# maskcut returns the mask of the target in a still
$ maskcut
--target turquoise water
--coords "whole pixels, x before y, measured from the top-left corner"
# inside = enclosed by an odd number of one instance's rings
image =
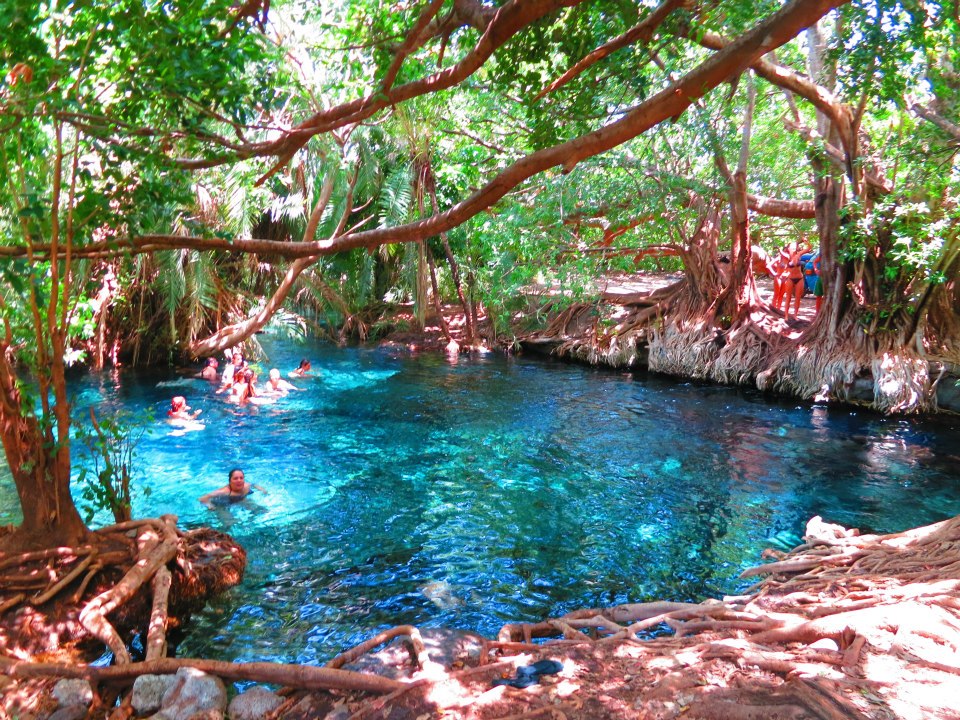
[[[960,424],[956,420],[910,421],[845,410],[780,403],[732,389],[707,387],[523,358],[492,356],[448,362],[445,358],[264,341],[271,360],[264,366],[290,370],[306,355],[321,377],[293,382],[306,390],[268,406],[241,408],[229,405],[204,381],[129,369],[80,379],[73,384],[78,417],[92,403],[101,414],[118,406],[164,418],[171,395],[184,394],[193,408],[203,408],[204,429],[181,434],[158,418],[138,448],[139,483],[151,491],[135,498],[135,516],[176,512],[183,527],[210,525],[230,532],[250,551],[246,580],[197,616],[178,653],[247,661],[272,660],[319,663],[385,627],[401,624],[462,627],[493,635],[506,622],[537,620],[576,608],[660,599],[693,600],[742,590],[739,571],[758,562],[762,548],[794,545],[811,515],[869,531],[890,532],[960,514]],[[228,469],[237,466],[266,491],[225,509],[207,510],[196,497],[226,483]],[[17,522],[16,498],[10,482],[0,482],[0,523]]]

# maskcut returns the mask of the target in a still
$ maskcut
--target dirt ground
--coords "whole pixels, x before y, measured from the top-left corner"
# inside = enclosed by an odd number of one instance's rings
[[[596,286],[598,296],[617,297],[641,292],[648,293],[671,284],[681,279],[683,273],[648,273],[612,274],[602,279]],[[412,352],[427,351],[443,351],[449,343],[434,312],[428,316],[426,326],[422,332],[401,331],[390,333],[381,341],[385,345]],[[786,337],[797,338],[816,316],[815,299],[811,293],[801,299],[800,308],[797,318],[786,323],[778,323],[777,326]],[[461,351],[466,349],[464,334],[465,325],[462,310],[458,305],[445,305],[443,310],[453,338],[458,344]],[[772,279],[768,277],[759,277],[755,280],[762,299],[770,303],[773,294]],[[395,318],[409,324],[412,318],[412,307],[402,307]],[[481,314],[478,324],[482,332],[486,327],[486,317]],[[547,294],[551,292],[549,288],[534,288],[534,294]]]

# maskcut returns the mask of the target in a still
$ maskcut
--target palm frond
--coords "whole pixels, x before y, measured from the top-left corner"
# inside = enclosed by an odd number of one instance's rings
[[[413,194],[413,185],[411,175],[412,166],[409,162],[404,162],[392,168],[385,178],[378,200],[378,207],[381,225],[386,226],[392,226],[402,224],[409,216]]]

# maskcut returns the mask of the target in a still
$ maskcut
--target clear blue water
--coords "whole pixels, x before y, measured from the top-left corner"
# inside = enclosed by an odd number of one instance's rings
[[[960,514],[960,424],[955,420],[911,421],[823,407],[781,403],[733,389],[700,386],[525,358],[490,356],[451,363],[442,357],[394,355],[386,351],[264,341],[273,365],[287,372],[308,355],[322,376],[296,384],[307,389],[273,405],[240,409],[227,404],[204,382],[164,373],[124,370],[75,381],[75,408],[151,410],[157,419],[138,449],[139,483],[152,491],[135,499],[135,516],[176,512],[183,527],[211,525],[234,535],[250,552],[246,580],[199,614],[178,652],[235,660],[273,660],[319,663],[385,627],[406,623],[467,628],[492,636],[506,622],[538,620],[577,608],[661,599],[694,600],[742,590],[739,571],[758,562],[763,547],[791,547],[812,515],[868,531],[895,531]],[[268,491],[226,508],[207,510],[196,497],[222,485],[234,465]],[[178,435],[163,421],[170,397],[178,393],[203,410],[205,429]],[[10,482],[0,480],[0,523],[17,522],[16,498]]]

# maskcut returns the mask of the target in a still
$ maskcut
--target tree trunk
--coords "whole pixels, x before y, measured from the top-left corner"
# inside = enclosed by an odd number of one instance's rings
[[[424,327],[428,301],[428,279],[429,273],[425,249],[425,240],[420,240],[416,244],[415,289],[413,321],[415,331],[422,331]]]
[[[725,319],[725,327],[740,318],[742,311],[756,303],[759,299],[753,279],[752,266],[752,244],[750,240],[747,189],[746,179],[756,93],[753,76],[748,70],[748,102],[745,109],[740,154],[736,170],[731,173],[719,145],[715,148],[715,159],[729,186],[729,199],[731,211],[731,266],[726,285],[717,300],[717,316]]]
[[[474,314],[465,296],[463,289],[458,265],[452,252],[446,232],[441,232],[440,236],[460,305],[464,313],[466,334],[465,340],[468,346],[473,346],[476,337],[475,330]],[[436,191],[435,177],[432,171],[432,167],[428,167],[428,175],[426,180],[430,195],[432,208],[434,215],[439,214],[439,208]]]
[[[25,549],[34,547],[75,546],[81,543],[88,532],[77,510],[70,492],[69,449],[56,446],[51,433],[44,433],[35,417],[22,412],[20,394],[13,369],[4,357],[0,357],[0,435],[22,508],[23,520],[16,532],[3,540],[6,549]]]
[[[824,292],[822,306],[814,326],[822,325],[826,332],[833,336],[839,327],[846,279],[846,270],[843,264],[839,262],[837,245],[840,222],[839,210],[842,200],[842,177],[831,176],[833,168],[827,163],[812,158],[815,177],[817,224],[820,248],[820,277]]]
[[[428,246],[424,245],[424,249],[428,262],[431,285],[432,289],[434,309],[438,317],[438,322],[444,335],[448,342],[453,339],[450,330],[449,325],[443,313],[442,303],[439,290],[436,274],[436,269],[433,255]]]

